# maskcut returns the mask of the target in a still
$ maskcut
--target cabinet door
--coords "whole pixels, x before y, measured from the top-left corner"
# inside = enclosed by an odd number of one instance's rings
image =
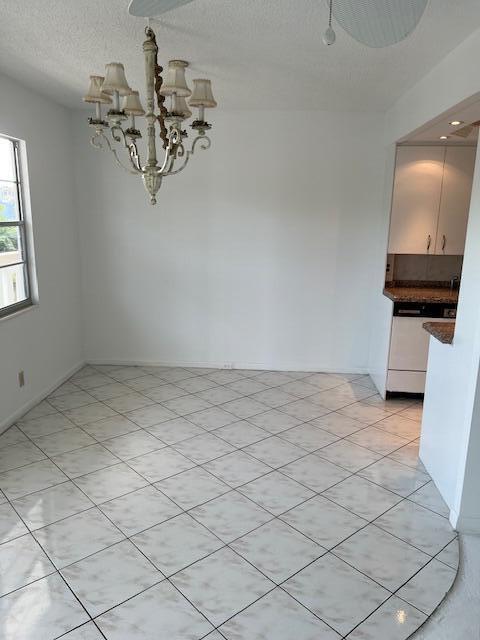
[[[452,319],[420,317],[393,317],[390,347],[388,370],[413,371],[427,371],[428,354],[431,335],[423,328],[423,324],[427,322],[436,322],[443,323],[452,321]]]
[[[426,371],[427,365],[430,335],[423,328],[423,324],[431,319],[420,317],[393,317],[389,359],[389,370]]]
[[[438,229],[436,240],[435,253],[442,255],[463,255],[470,203],[476,149],[472,147],[447,147],[445,160]]]
[[[445,147],[406,146],[397,148],[397,153],[392,206],[389,245],[389,253],[412,254],[434,253],[444,165]]]

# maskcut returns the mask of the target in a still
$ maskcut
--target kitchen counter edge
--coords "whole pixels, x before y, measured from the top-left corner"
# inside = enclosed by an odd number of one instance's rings
[[[408,302],[431,303],[458,304],[458,291],[450,291],[450,289],[421,287],[386,287],[382,290],[384,295],[394,302]]]
[[[455,322],[454,321],[450,322],[427,322],[423,324],[423,328],[430,334],[442,343],[445,344],[452,344],[455,330]]]

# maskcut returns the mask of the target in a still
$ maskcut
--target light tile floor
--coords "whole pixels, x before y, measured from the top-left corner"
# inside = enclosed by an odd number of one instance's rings
[[[448,511],[417,456],[422,404],[414,401],[380,399],[368,376],[289,372],[139,367],[101,365],[85,367],[0,436],[0,639],[5,640],[196,640],[339,640],[405,640],[431,615],[453,583],[458,567],[458,541],[447,519]]]

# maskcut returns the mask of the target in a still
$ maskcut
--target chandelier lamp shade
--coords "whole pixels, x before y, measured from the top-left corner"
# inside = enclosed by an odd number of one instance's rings
[[[175,113],[183,119],[188,119],[192,116],[192,112],[188,106],[186,98],[177,96],[176,99]]]
[[[117,92],[121,96],[126,96],[130,94],[132,90],[129,86],[126,79],[124,67],[122,63],[110,63],[105,66],[105,76],[102,88],[103,92],[111,95]]]
[[[179,97],[187,98],[191,95],[191,91],[187,85],[185,75],[185,70],[188,66],[187,62],[180,60],[171,60],[169,63],[165,81],[160,90],[161,95],[166,96],[171,96],[175,95]]]
[[[190,100],[190,105],[194,107],[204,107],[213,108],[217,106],[217,104],[213,96],[211,85],[211,81],[206,79],[197,79],[193,81],[194,83],[194,90]]]
[[[144,108],[138,91],[133,90],[128,83],[123,64],[116,62],[105,65],[105,76],[91,75],[88,91],[82,100],[95,106],[95,116],[89,119],[89,125],[95,130],[90,142],[95,148],[111,152],[116,162],[130,173],[141,177],[149,196],[151,204],[156,204],[158,192],[164,177],[180,173],[187,165],[197,147],[207,151],[212,144],[206,132],[212,127],[205,119],[205,109],[217,107],[212,91],[210,80],[200,79],[193,80],[193,93],[189,88],[186,77],[187,62],[180,60],[170,60],[164,78],[162,76],[163,69],[158,63],[158,48],[155,34],[149,25],[145,30],[146,38],[143,47],[145,62],[146,87]],[[183,128],[185,121],[191,118],[194,107],[199,113],[192,123],[193,139],[188,149],[187,144],[188,134]],[[138,142],[145,137],[137,123],[137,118],[142,118],[146,129],[145,133],[146,149],[145,158],[142,162]],[[103,116],[102,105],[108,105],[108,112]]]
[[[112,100],[110,96],[102,91],[103,81],[104,83],[104,77],[100,76],[90,76],[90,84],[87,95],[82,99],[86,102],[90,103],[107,104],[111,104]]]
[[[137,116],[141,116],[145,115],[145,111],[140,101],[139,95],[139,91],[133,91],[129,94],[123,98],[123,103],[122,108],[126,115],[130,115]]]

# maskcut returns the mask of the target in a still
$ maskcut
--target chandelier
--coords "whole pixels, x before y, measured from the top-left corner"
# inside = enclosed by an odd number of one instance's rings
[[[90,86],[84,101],[95,105],[95,116],[88,119],[89,124],[95,131],[90,143],[96,148],[111,152],[119,165],[130,173],[141,176],[152,205],[157,203],[156,196],[164,177],[178,174],[185,168],[197,147],[207,150],[212,143],[206,133],[212,127],[205,119],[205,109],[218,106],[212,94],[210,79],[194,79],[193,93],[186,84],[185,73],[188,63],[181,60],[170,60],[164,83],[162,75],[163,68],[158,64],[158,48],[155,34],[149,26],[145,28],[146,39],[143,45],[146,79],[146,112],[142,106],[138,91],[133,91],[128,84],[123,64],[111,63],[106,65],[105,77],[90,75]],[[146,116],[146,162],[142,164],[137,143],[143,136],[137,126],[136,119],[140,116]],[[195,134],[189,149],[186,144],[187,132],[182,128],[185,121],[193,115],[189,108],[198,108],[198,116],[190,125]],[[102,114],[102,105],[111,105],[104,120]],[[161,158],[157,158],[157,148],[162,147]],[[121,151],[126,158],[127,166],[122,162]],[[167,97],[169,101],[168,110],[164,103]]]

